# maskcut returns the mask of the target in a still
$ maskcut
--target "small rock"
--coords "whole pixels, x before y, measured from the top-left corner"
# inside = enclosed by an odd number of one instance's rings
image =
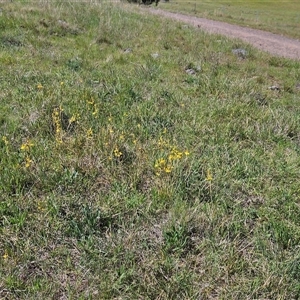
[[[64,28],[68,28],[69,26],[69,25],[66,21],[62,20],[59,19],[58,22],[60,26]]]
[[[191,75],[195,75],[196,73],[197,72],[193,69],[190,68],[185,70],[187,74]]]
[[[124,53],[127,54],[132,52],[132,49],[130,48],[128,48],[124,50]]]
[[[195,69],[198,73],[199,72],[202,70],[201,66],[196,66]]]
[[[269,89],[275,91],[280,91],[280,87],[279,87],[275,85],[271,86],[267,89]]]
[[[233,48],[232,53],[243,59],[245,59],[247,55],[247,51],[245,49],[239,48],[238,49],[234,49]]]
[[[300,82],[298,83],[297,83],[295,87],[296,87],[297,90],[300,90]]]
[[[36,123],[36,122],[40,116],[38,111],[33,111],[29,116],[29,122],[32,124]]]
[[[159,54],[158,53],[154,53],[150,55],[155,59],[159,57]]]

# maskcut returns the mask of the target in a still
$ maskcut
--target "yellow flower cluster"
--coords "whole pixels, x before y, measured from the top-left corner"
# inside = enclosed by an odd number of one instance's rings
[[[170,153],[168,157],[168,159],[169,161],[181,159],[183,155],[183,152],[178,151],[176,148],[173,148]]]
[[[59,107],[54,108],[53,113],[52,111],[52,116],[53,124],[55,132],[55,139],[58,145],[62,143],[62,131],[61,118],[61,114],[63,110],[61,106]]]
[[[9,142],[6,136],[2,136],[2,140],[4,143],[6,152],[8,155],[8,148]]]
[[[38,202],[37,207],[39,211],[45,211],[45,206],[42,202]]]
[[[122,131],[119,137],[120,142],[121,141],[124,141],[125,137],[124,133],[122,132],[124,131]]]
[[[173,166],[164,159],[162,158],[161,158],[157,160],[154,166],[156,170],[156,175],[159,176],[160,176],[162,172],[167,173],[171,173],[171,172],[173,168]]]
[[[207,181],[211,182],[213,179],[210,169],[207,170],[206,181]]]
[[[2,256],[4,260],[8,259],[9,256],[6,250]]]
[[[4,136],[2,138],[3,143],[4,141],[5,146],[8,146],[8,142],[9,143],[7,138],[8,137]]]
[[[161,173],[171,173],[174,167],[175,161],[182,159],[184,156],[188,156],[190,152],[186,151],[182,152],[177,149],[174,147],[173,147],[170,152],[167,158],[168,159],[161,158],[156,161],[154,167],[156,171],[156,175],[160,177]]]
[[[117,148],[119,147],[116,147],[113,152],[114,152],[114,156],[118,158],[122,156],[122,152]]]
[[[21,145],[20,150],[27,152],[26,151],[28,152],[34,145],[30,140],[28,140],[26,141],[26,142]]]
[[[31,166],[32,162],[32,161],[28,155],[25,159],[25,167],[28,168]]]
[[[86,135],[88,139],[91,139],[93,136],[93,132],[91,128],[90,127],[87,131]]]
[[[73,114],[69,120],[69,125],[70,125],[80,119],[80,115],[77,113],[78,114]]]
[[[34,142],[33,144],[30,140],[25,141],[27,142],[21,144],[20,150],[26,153],[25,159],[24,163],[25,161],[25,167],[28,168],[31,166],[33,161],[32,160],[30,157],[29,153],[31,148],[34,146]]]
[[[86,102],[92,107],[92,114],[96,119],[99,111],[98,105],[96,104],[94,99],[92,97],[91,99]]]
[[[160,148],[167,147],[169,147],[170,146],[168,141],[165,140],[161,137],[160,137],[157,144]]]

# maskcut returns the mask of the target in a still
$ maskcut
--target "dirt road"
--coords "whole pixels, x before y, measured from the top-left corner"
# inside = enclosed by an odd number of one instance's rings
[[[173,19],[190,24],[203,30],[210,33],[222,34],[231,38],[238,38],[250,44],[259,49],[270,53],[276,56],[280,56],[297,60],[300,60],[300,41],[264,31],[233,25],[227,23],[200,18],[177,13],[168,12],[160,9],[150,8],[146,10],[154,14]]]

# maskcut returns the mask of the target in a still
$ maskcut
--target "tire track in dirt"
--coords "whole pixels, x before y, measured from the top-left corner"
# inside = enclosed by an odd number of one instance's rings
[[[232,38],[236,38],[250,44],[259,49],[270,53],[275,56],[279,56],[296,60],[300,60],[300,41],[279,35],[264,31],[230,24],[223,22],[206,19],[182,14],[178,13],[174,13],[160,9],[148,8],[146,9],[151,13],[164,17],[187,23],[209,33],[216,34],[220,34]]]

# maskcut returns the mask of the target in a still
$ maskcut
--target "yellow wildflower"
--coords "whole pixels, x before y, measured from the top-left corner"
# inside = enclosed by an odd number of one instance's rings
[[[4,137],[3,135],[2,140],[6,146],[7,146],[9,142],[8,141],[7,137],[5,135]]]
[[[212,181],[213,179],[212,175],[211,174],[210,169],[208,169],[207,172],[206,180],[208,181]]]
[[[93,132],[91,128],[90,127],[87,131],[87,137],[90,138],[93,136]]]
[[[114,156],[117,157],[121,157],[122,155],[122,153],[118,148],[117,146],[114,150]]]
[[[167,166],[166,164],[166,168],[165,166],[164,170],[166,173],[171,173],[171,172],[173,168],[169,163]]]
[[[93,116],[96,116],[98,114],[99,110],[95,104],[94,106],[94,111],[92,113]]]
[[[28,168],[31,166],[32,162],[32,160],[27,156],[25,160],[25,167]]]
[[[159,139],[158,144],[157,142],[158,146],[163,147],[169,147],[169,144],[167,140],[164,140],[160,135]]]
[[[77,116],[73,115],[72,116],[69,120],[69,122],[70,124],[76,121],[76,117]]]
[[[69,124],[70,124],[76,121],[76,118],[73,114],[72,116],[69,120]]]
[[[34,144],[29,140],[26,141],[26,142],[21,145],[20,149],[23,151],[29,151],[32,146],[33,148]]]
[[[155,170],[156,168],[156,173],[154,173],[158,176],[160,176],[161,172],[170,173],[171,173],[171,172],[173,168],[172,164],[168,163],[167,162],[164,158],[161,158],[157,160],[154,166]]]
[[[77,113],[75,114],[73,114],[69,120],[69,124],[71,124],[75,122],[80,119],[80,115]]]
[[[7,252],[5,250],[5,252],[2,257],[3,257],[4,260],[8,259],[9,256]]]
[[[55,128],[55,138],[57,143],[60,144],[62,143],[62,130],[61,119],[61,115],[60,117],[62,110],[63,112],[63,108],[60,106],[59,108],[55,108],[53,111],[52,116],[53,124]]]
[[[160,159],[156,162],[154,167],[157,168],[159,168],[165,165],[166,163],[165,159],[162,158]]]
[[[46,211],[45,210],[43,203],[39,202],[37,206],[38,210],[42,211]]]
[[[38,89],[42,89],[43,87],[43,85],[39,83],[37,86]]]
[[[170,162],[172,160],[177,160],[182,158],[182,155],[183,153],[174,148],[174,150],[173,148],[168,158]]]

